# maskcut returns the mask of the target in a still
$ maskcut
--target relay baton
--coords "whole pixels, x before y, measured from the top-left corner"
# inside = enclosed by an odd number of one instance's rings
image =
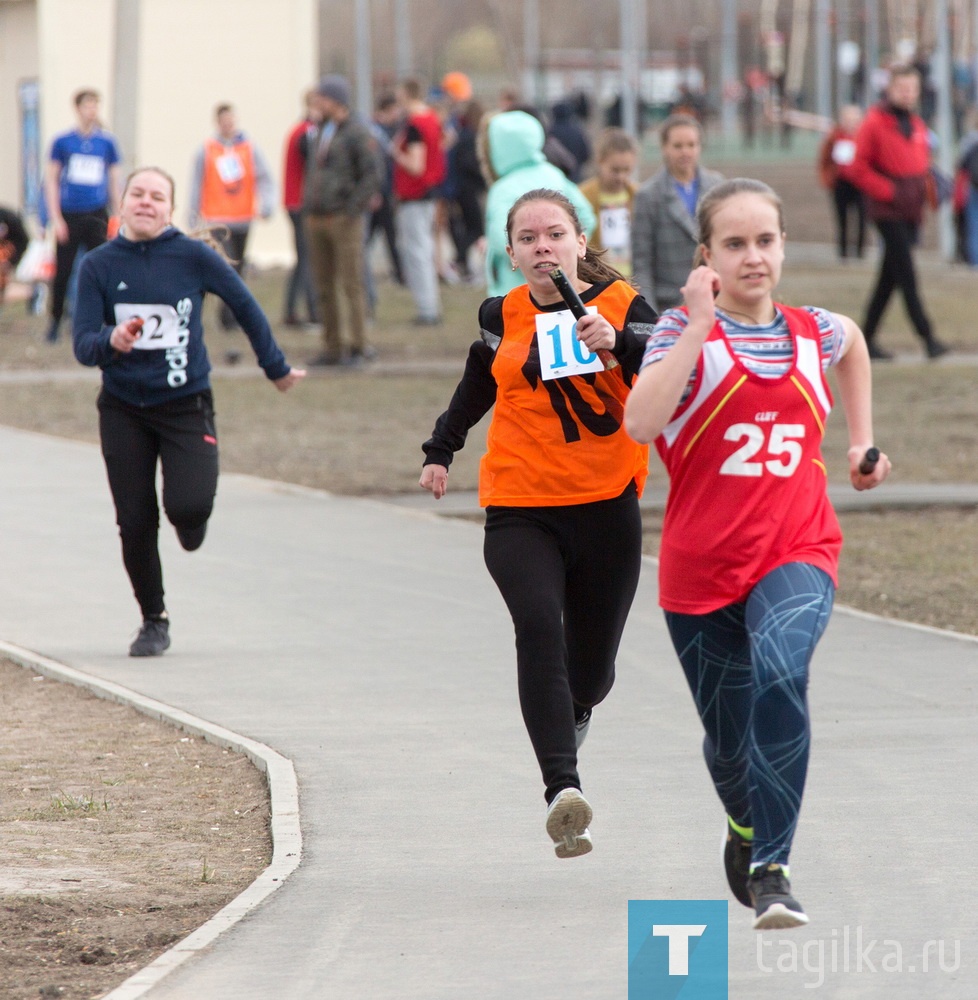
[[[873,472],[880,458],[880,450],[874,446],[868,448],[859,466],[859,472],[863,475],[868,475]]]
[[[589,314],[580,297],[566,276],[560,268],[555,268],[548,272],[565,304],[574,317],[578,320]],[[606,370],[611,370],[618,366],[618,361],[608,349],[598,349],[596,353],[601,359]]]

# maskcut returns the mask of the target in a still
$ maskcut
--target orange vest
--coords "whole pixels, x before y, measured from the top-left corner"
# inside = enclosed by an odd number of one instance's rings
[[[621,424],[628,391],[620,366],[611,370],[542,381],[535,318],[539,311],[532,303],[528,286],[523,285],[507,293],[503,305],[503,335],[491,367],[498,391],[487,439],[487,452],[481,461],[479,490],[481,506],[495,505],[528,507],[573,505],[614,498],[633,480],[641,496],[648,469],[648,449],[629,438]],[[621,329],[636,291],[626,283],[618,280],[589,301],[617,329]]]
[[[209,222],[248,222],[256,216],[256,183],[253,153],[251,143],[246,140],[228,146],[213,138],[204,143],[204,169],[200,200],[200,216]]]

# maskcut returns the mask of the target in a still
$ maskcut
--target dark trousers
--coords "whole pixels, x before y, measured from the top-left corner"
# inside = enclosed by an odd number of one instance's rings
[[[856,187],[847,181],[841,179],[836,181],[833,190],[833,200],[836,215],[839,253],[840,257],[847,257],[849,244],[848,233],[850,216],[854,216],[855,228],[855,237],[854,248],[856,257],[862,257],[865,239],[865,212],[863,195]]]
[[[211,391],[198,393],[156,406],[141,408],[132,406],[103,390],[98,401],[101,446],[119,527],[124,564],[144,617],[159,615],[165,610],[162,570],[158,548],[159,510],[156,489],[156,463],[161,462],[163,481],[163,506],[167,517],[176,528],[192,531],[205,525],[212,511],[218,480],[218,453]]]
[[[228,259],[232,267],[239,276],[243,276],[246,247],[249,234],[249,227],[237,228],[231,228],[217,223],[213,230],[213,235],[220,245],[222,250]],[[231,309],[225,303],[221,302],[219,312],[219,321],[224,331],[237,330],[238,324]]]
[[[862,326],[867,342],[872,342],[893,290],[899,290],[903,295],[907,313],[919,337],[927,343],[933,338],[932,329],[919,295],[912,253],[912,249],[917,240],[917,227],[908,221],[876,221],[884,246],[880,270],[875,289],[868,305],[864,322]]]
[[[68,241],[56,244],[56,266],[51,293],[51,319],[59,322],[63,315],[67,290],[76,257],[81,247],[90,250],[102,245],[106,240],[108,218],[107,209],[103,208],[88,212],[64,213],[64,218],[68,231]]]
[[[296,255],[296,263],[289,276],[286,290],[284,318],[288,323],[298,320],[297,307],[301,298],[305,303],[309,322],[318,323],[317,296],[311,275],[303,213],[299,210],[289,210],[289,216],[294,230],[294,244]]]
[[[515,629],[519,696],[523,718],[543,776],[548,804],[565,787],[580,787],[577,765],[575,720],[606,697],[614,683],[617,650],[637,586],[641,562],[641,520],[634,485],[618,498],[587,504],[545,508],[487,507],[484,553],[486,564],[511,614]]]
[[[393,202],[389,194],[384,194],[382,203],[369,217],[367,236],[367,245],[369,246],[378,230],[383,232],[392,271],[398,284],[404,285],[404,278],[397,244]]]
[[[464,191],[449,206],[449,228],[456,252],[455,264],[462,276],[469,276],[468,257],[470,249],[484,234],[483,210],[477,191]]]

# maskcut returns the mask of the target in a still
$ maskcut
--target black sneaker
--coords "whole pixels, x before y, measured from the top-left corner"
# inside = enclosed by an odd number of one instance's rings
[[[168,618],[145,618],[137,635],[129,648],[129,655],[133,657],[160,656],[170,645]]]
[[[776,864],[769,864],[756,870],[748,878],[748,889],[756,916],[753,926],[756,930],[794,928],[808,923],[808,918],[799,902],[793,898],[789,881],[780,865]]]
[[[873,360],[893,360],[894,354],[876,345],[872,340],[867,343],[869,357]]]
[[[176,533],[179,541],[183,549],[187,551],[196,551],[202,544],[206,535],[207,525],[207,521],[203,524],[194,528],[176,528]]]
[[[753,907],[748,887],[751,858],[751,842],[740,835],[727,820],[723,849],[723,861],[728,884],[735,898],[746,907]]]
[[[926,340],[925,347],[926,353],[929,359],[934,360],[950,352],[951,348],[949,346],[933,337]]]

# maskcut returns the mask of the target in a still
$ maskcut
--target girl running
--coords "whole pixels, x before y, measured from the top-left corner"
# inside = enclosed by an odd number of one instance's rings
[[[123,193],[118,237],[86,255],[80,272],[73,333],[74,356],[83,364],[102,367],[102,389],[98,401],[101,446],[117,516],[124,562],[143,616],[142,625],[129,650],[130,656],[159,656],[171,645],[158,546],[159,510],[155,480],[158,459],[162,467],[164,508],[184,549],[192,552],[202,544],[217,488],[218,454],[207,352],[203,340],[201,312],[205,292],[214,292],[229,306],[249,338],[262,368],[282,393],[291,389],[306,373],[289,367],[256,300],[224,259],[202,241],[188,237],[171,225],[174,185],[170,176],[157,168],[141,168],[129,176]]]
[[[794,927],[809,919],[790,891],[788,860],[803,792],[809,748],[809,718],[806,695],[809,661],[831,613],[842,534],[828,498],[820,444],[832,399],[823,371],[835,365],[848,428],[850,481],[858,491],[875,487],[887,477],[891,463],[881,454],[871,470],[865,459],[873,443],[870,362],[862,332],[850,318],[815,308],[790,308],[773,300],[784,257],[785,237],[781,201],[765,183],[737,178],[717,185],[699,206],[700,260],[683,287],[686,306],[663,313],[647,346],[641,373],[626,406],[626,429],[637,441],[654,442],[671,478],[660,553],[660,604],[705,729],[704,750],[708,768],[727,815],[724,856],[727,879],[738,901],[755,909],[755,929]]]
[[[470,429],[495,405],[480,474],[480,502],[486,509],[485,560],[515,623],[520,708],[543,776],[547,806],[546,828],[561,859],[589,853],[592,809],[582,794],[576,756],[587,732],[593,707],[605,699],[613,684],[617,649],[637,585],[641,558],[641,526],[638,503],[647,473],[647,449],[633,442],[622,428],[623,406],[655,319],[654,312],[626,281],[589,248],[576,212],[565,194],[538,188],[521,196],[509,211],[506,226],[508,256],[526,282],[504,296],[486,299],[478,311],[482,338],[471,347],[462,381],[423,449],[426,455],[420,485],[439,499],[447,492],[448,468]],[[575,323],[550,276],[558,267],[568,277],[591,313]]]

